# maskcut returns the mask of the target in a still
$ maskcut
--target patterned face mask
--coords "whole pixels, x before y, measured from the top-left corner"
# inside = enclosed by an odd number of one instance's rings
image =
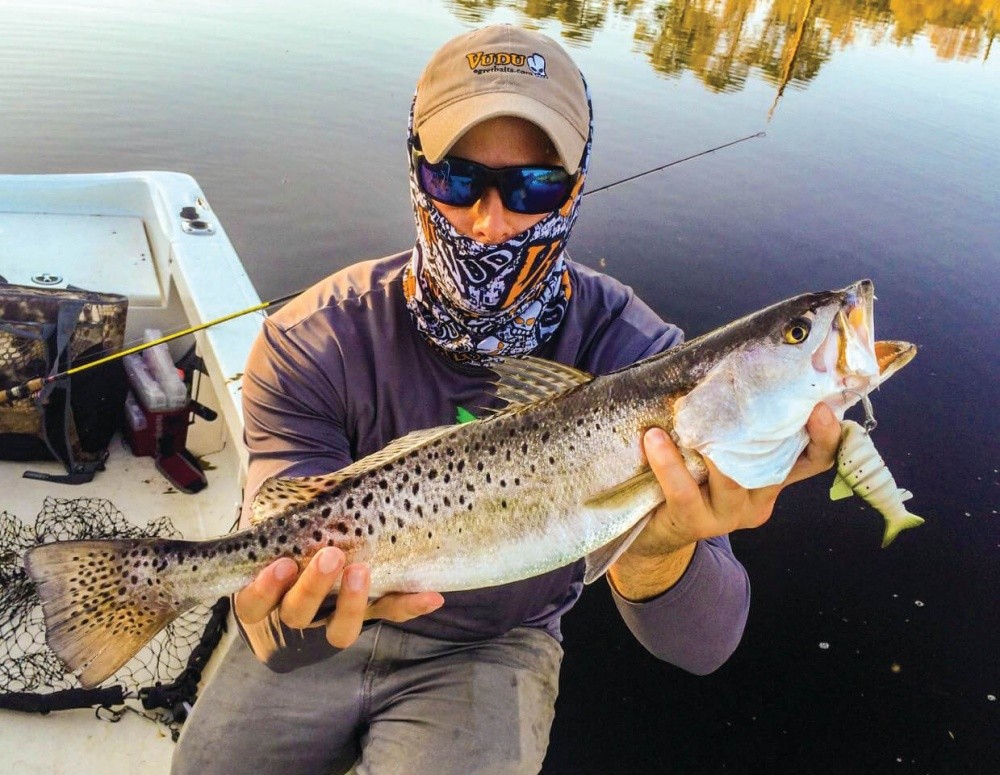
[[[500,244],[487,245],[460,234],[437,208],[433,200],[420,188],[414,166],[410,165],[410,190],[417,227],[417,239],[404,279],[404,295],[416,327],[432,344],[459,360],[484,363],[497,356],[516,356],[530,353],[555,333],[564,317],[572,292],[564,257],[565,246],[576,217],[590,156],[593,122],[591,110],[591,128],[581,162],[579,180],[566,203],[533,226]],[[409,146],[414,144],[412,107],[409,128]]]

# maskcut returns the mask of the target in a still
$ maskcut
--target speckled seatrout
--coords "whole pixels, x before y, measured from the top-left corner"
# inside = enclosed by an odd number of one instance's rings
[[[159,630],[190,606],[240,589],[274,558],[288,556],[303,564],[323,546],[340,546],[349,561],[369,563],[373,596],[390,591],[451,591],[497,585],[543,573],[586,557],[586,581],[599,577],[640,531],[663,496],[641,453],[640,437],[650,426],[666,427],[680,444],[690,471],[701,480],[706,476],[703,454],[744,486],[757,487],[782,481],[809,440],[804,427],[814,405],[825,400],[839,416],[912,352],[912,344],[874,341],[871,281],[861,281],[841,290],[802,295],[750,315],[679,347],[606,375],[594,377],[566,366],[531,358],[504,361],[491,366],[507,408],[477,421],[414,432],[340,471],[326,476],[268,480],[255,497],[253,528],[203,542],[158,539],[53,543],[31,549],[24,564],[40,590],[49,644],[85,686],[96,685],[120,667]]]
[[[835,480],[830,492],[830,497],[836,500],[856,494],[881,514],[885,520],[885,528],[881,547],[887,547],[902,530],[919,526],[924,523],[924,519],[908,512],[903,502],[913,497],[911,492],[898,487],[882,458],[875,447],[870,435],[862,426],[852,420],[844,420],[841,425],[841,441],[837,455]]]

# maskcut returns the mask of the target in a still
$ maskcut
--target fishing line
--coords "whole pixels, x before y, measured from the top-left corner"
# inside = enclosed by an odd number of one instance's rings
[[[738,139],[700,152],[630,176],[609,184],[584,192],[581,196],[585,196],[607,190],[624,183],[632,181],[645,176],[702,156],[727,148],[752,139],[766,136],[766,132],[760,131],[758,132]]]
[[[873,406],[870,399],[869,395],[852,389],[844,389],[841,393],[845,401],[849,395],[853,395],[860,399],[865,415],[865,419],[863,425],[866,434],[870,434],[878,425],[877,421],[874,416]]]
[[[211,320],[194,326],[188,327],[160,337],[152,341],[140,343],[99,358],[81,363],[58,373],[33,379],[21,384],[0,391],[0,404],[9,404],[16,400],[29,397],[40,390],[46,385],[81,372],[147,349],[206,329],[251,313],[263,311],[271,307],[287,301],[302,293],[304,289],[296,291]],[[645,176],[750,140],[766,136],[765,131],[761,131],[661,165],[585,192],[581,196],[598,193]]]

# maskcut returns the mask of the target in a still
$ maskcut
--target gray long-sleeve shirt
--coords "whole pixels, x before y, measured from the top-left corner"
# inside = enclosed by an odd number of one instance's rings
[[[243,379],[245,438],[249,453],[246,512],[256,490],[268,477],[322,474],[337,470],[413,430],[455,423],[459,407],[478,415],[479,409],[496,405],[488,377],[481,368],[459,364],[429,346],[413,327],[401,288],[409,252],[355,265],[330,276],[269,317],[252,350]],[[705,674],[721,665],[739,643],[749,608],[749,585],[745,571],[733,555],[727,536],[700,542],[685,574],[675,586],[653,600],[636,604],[614,595],[620,613],[635,636],[651,653],[688,671]],[[557,334],[533,354],[597,374],[609,372],[682,342],[681,330],[664,322],[628,288],[609,277],[569,261],[572,292],[567,314]],[[433,637],[462,641],[482,640],[520,626],[539,627],[560,640],[560,617],[573,606],[582,591],[583,561],[539,576],[499,587],[445,594],[445,606],[430,614],[396,626]],[[267,657],[270,667],[283,672],[337,651],[326,643],[320,629],[287,640],[286,646]]]

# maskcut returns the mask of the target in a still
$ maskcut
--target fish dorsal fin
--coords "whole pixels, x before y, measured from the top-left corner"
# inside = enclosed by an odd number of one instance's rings
[[[405,456],[415,449],[456,431],[461,425],[449,425],[417,430],[392,441],[382,449],[358,460],[343,468],[329,474],[299,477],[271,477],[262,484],[253,500],[251,521],[255,524],[261,521],[278,515],[286,510],[289,505],[309,501],[335,488],[358,475]]]
[[[594,379],[591,374],[557,362],[529,356],[508,358],[489,364],[488,368],[498,375],[495,394],[507,404],[506,410],[513,410],[561,395]]]

